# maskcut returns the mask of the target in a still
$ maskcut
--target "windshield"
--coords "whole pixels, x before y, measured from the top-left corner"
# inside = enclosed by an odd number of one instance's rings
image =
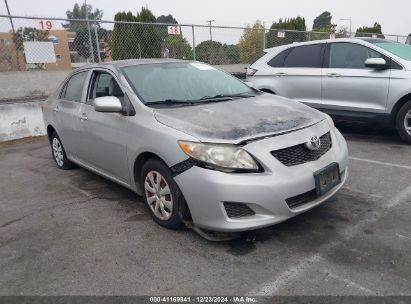
[[[168,101],[177,101],[181,103],[193,101],[204,102],[214,97],[231,96],[246,94],[255,94],[249,87],[234,77],[205,64],[196,62],[179,62],[177,63],[167,63],[145,64],[124,67],[122,70],[135,92],[145,104],[153,104]]]
[[[401,58],[406,60],[411,61],[411,45],[401,44],[403,43],[391,42],[385,42],[378,41],[374,42],[370,42],[377,46]]]

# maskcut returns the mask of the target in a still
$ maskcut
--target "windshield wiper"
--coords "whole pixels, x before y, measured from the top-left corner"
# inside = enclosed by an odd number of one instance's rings
[[[242,93],[240,94],[218,94],[214,96],[205,96],[199,99],[199,101],[218,101],[231,100],[234,98],[246,98],[253,97],[257,96],[249,93]]]
[[[150,105],[163,104],[161,105],[168,104],[193,104],[194,102],[187,100],[170,99],[166,99],[164,100],[154,101],[146,102],[145,105]]]
[[[257,96],[250,93],[242,93],[240,94],[218,94],[214,96],[205,96],[199,99],[192,100],[168,99],[163,100],[146,102],[145,105],[161,105],[172,104],[187,105],[191,105],[201,103],[212,102],[229,101],[234,99],[232,98],[246,98],[253,97]]]

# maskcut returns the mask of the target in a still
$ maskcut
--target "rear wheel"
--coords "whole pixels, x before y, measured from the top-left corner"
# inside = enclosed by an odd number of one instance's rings
[[[411,101],[408,101],[407,103],[402,106],[397,115],[396,122],[396,127],[399,134],[402,139],[409,144],[411,144]]]
[[[171,229],[177,229],[182,226],[185,203],[183,196],[173,178],[170,170],[164,163],[157,159],[150,159],[143,165],[141,177],[141,183],[143,190],[143,198],[149,209],[151,215],[155,222],[164,227]]]
[[[65,170],[68,170],[74,167],[74,163],[71,162],[67,157],[62,143],[56,132],[53,132],[50,138],[50,141],[53,159],[54,159],[58,167]]]

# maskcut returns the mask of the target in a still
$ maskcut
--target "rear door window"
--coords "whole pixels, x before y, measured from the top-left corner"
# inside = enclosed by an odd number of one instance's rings
[[[61,96],[62,99],[74,101],[79,102],[81,102],[82,95],[84,84],[85,81],[88,73],[88,71],[84,71],[76,74],[71,77],[63,89]]]
[[[309,45],[296,47],[292,48],[287,56],[284,61],[284,67],[295,68],[322,68],[322,56],[323,44],[315,44],[313,45]]]

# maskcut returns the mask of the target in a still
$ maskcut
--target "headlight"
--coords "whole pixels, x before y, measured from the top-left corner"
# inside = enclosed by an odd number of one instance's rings
[[[327,114],[323,113],[325,116],[330,126],[330,128],[331,130],[335,128],[335,125],[333,119]]]
[[[241,171],[248,171],[255,172],[260,171],[260,167],[250,154],[240,147],[234,145],[222,144],[211,144],[183,141],[178,141],[179,145],[186,154],[192,158],[212,167],[226,172]]]

